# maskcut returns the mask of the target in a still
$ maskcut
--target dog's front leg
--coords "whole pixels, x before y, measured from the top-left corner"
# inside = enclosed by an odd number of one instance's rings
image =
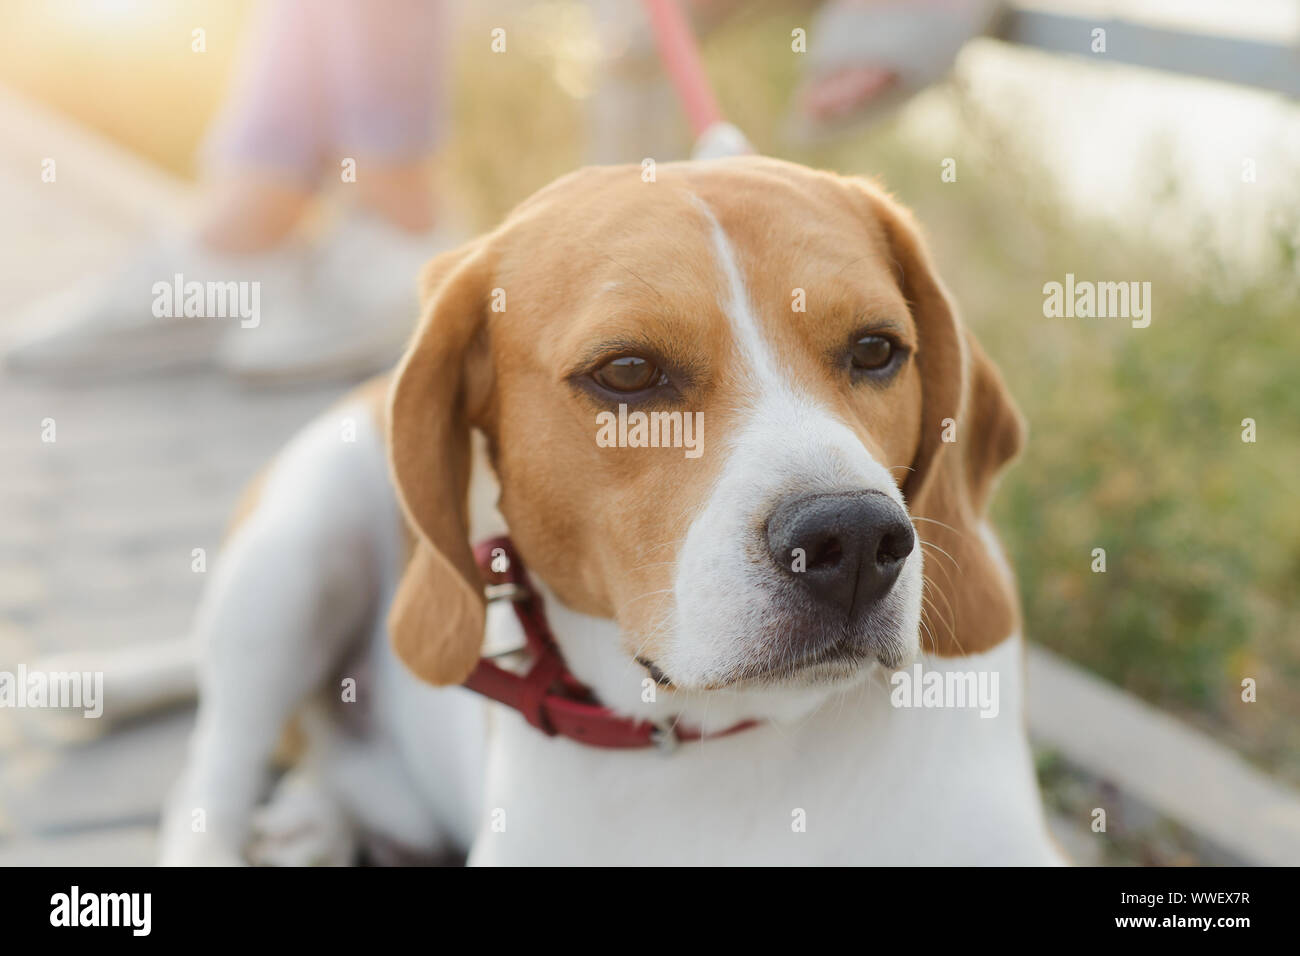
[[[369,583],[358,569],[341,567],[343,555],[314,553],[308,536],[272,521],[237,536],[226,553],[200,609],[198,629],[201,643],[199,712],[185,771],[169,799],[161,837],[163,864],[239,862],[253,808],[261,797],[273,751],[295,709],[309,693],[321,685],[362,623],[371,598]]]
[[[274,750],[294,710],[334,672],[351,643],[366,631],[381,590],[374,536],[374,496],[363,486],[364,476],[328,448],[339,444],[328,432],[313,443],[310,430],[276,467],[254,512],[231,538],[218,563],[197,615],[200,705],[186,767],[165,808],[160,843],[163,864],[241,862],[253,811],[263,792]]]

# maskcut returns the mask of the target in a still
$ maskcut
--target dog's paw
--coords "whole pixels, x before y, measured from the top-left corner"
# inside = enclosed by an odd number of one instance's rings
[[[248,865],[241,852],[243,827],[238,814],[232,814],[198,799],[194,795],[185,775],[175,784],[163,804],[157,839],[158,866],[241,866]]]
[[[229,867],[244,866],[248,863],[238,851],[223,840],[211,834],[165,828],[160,837],[159,866]]]
[[[295,771],[287,775],[276,788],[269,803],[254,815],[248,857],[253,864],[267,866],[347,866],[355,863],[358,847],[353,825],[336,800],[320,783],[305,772]]]

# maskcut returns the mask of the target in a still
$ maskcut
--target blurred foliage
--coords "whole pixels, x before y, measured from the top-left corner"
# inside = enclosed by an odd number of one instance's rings
[[[766,152],[818,166],[879,177],[925,223],[943,275],[971,325],[1003,372],[1031,427],[1027,450],[1003,481],[993,513],[1018,572],[1028,636],[1202,727],[1293,782],[1300,780],[1300,510],[1293,501],[1300,464],[1299,295],[1300,196],[1279,204],[1275,238],[1263,260],[1246,269],[1218,253],[1197,213],[1198,202],[1155,156],[1146,168],[1151,206],[1136,211],[1123,228],[1067,210],[1061,186],[1014,102],[991,106],[967,94],[959,67],[955,81],[923,94],[921,106],[955,116],[951,128],[920,141],[897,117],[819,149],[791,150],[779,136],[800,66],[787,52],[791,28],[808,24],[806,5],[761,2],[709,37],[705,55],[727,114]],[[446,177],[473,223],[489,226],[521,198],[582,161],[584,108],[552,42],[520,42],[511,56],[484,61],[486,43],[459,43],[453,132],[443,159]],[[183,169],[212,103],[214,57],[189,78],[177,61],[165,85],[149,79],[124,52],[83,37],[89,69],[107,72],[88,89],[56,74],[49,36],[43,38],[42,67],[30,66],[12,32],[0,75],[172,167]],[[1151,281],[1155,314],[1150,328],[1133,330],[1126,319],[1044,319],[1042,286],[1070,272],[1080,279]],[[539,21],[533,4],[491,18],[518,38],[544,21],[554,33],[584,29],[578,3],[548,3]],[[175,30],[219,4],[187,0]],[[938,166],[946,156],[959,157],[959,182],[941,183]],[[1154,227],[1179,216],[1188,222],[1174,245]],[[1258,703],[1242,703],[1240,682],[1247,676],[1258,680]],[[1241,442],[1241,420],[1258,421],[1258,443]],[[1107,573],[1090,572],[1092,548],[1107,551]],[[125,120],[119,103],[107,112],[101,91],[131,100]]]
[[[1293,501],[1300,462],[1300,396],[1293,365],[1300,352],[1300,290],[1293,237],[1300,223],[1300,199],[1281,211],[1273,257],[1248,272],[1215,252],[1206,229],[1189,229],[1176,248],[1144,228],[1172,207],[1195,210],[1197,199],[1166,183],[1123,230],[1063,213],[1050,171],[1037,162],[1009,117],[998,121],[967,104],[966,114],[985,149],[963,152],[967,187],[936,200],[933,185],[900,186],[900,193],[931,227],[942,269],[969,321],[1002,369],[1031,426],[1027,449],[1000,489],[993,513],[1018,571],[1028,635],[1136,693],[1177,712],[1296,781],[1300,776],[1300,513]],[[1151,327],[1134,330],[1125,319],[1046,319],[1042,315],[1043,282],[1062,281],[1068,271],[1080,279],[1151,281],[1154,309]],[[1258,703],[1241,701],[1241,681],[1250,676],[1258,682]],[[1091,551],[1106,549],[1107,573],[1091,572]],[[1258,442],[1242,442],[1244,418],[1257,420]]]

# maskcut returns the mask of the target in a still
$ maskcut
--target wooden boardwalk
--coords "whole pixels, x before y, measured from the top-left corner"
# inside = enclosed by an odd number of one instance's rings
[[[208,372],[89,385],[51,384],[0,373],[0,671],[60,651],[164,640],[185,633],[203,578],[191,570],[193,548],[204,548],[211,559],[239,489],[284,441],[347,386],[252,392]],[[108,267],[150,231],[187,210],[187,187],[0,89],[0,126],[13,133],[0,153],[0,247],[6,279],[0,286],[0,341],[26,304],[94,270]],[[81,745],[57,746],[42,739],[43,724],[31,713],[0,709],[0,863],[151,863],[153,829],[162,793],[176,773],[192,714],[178,711]],[[41,163],[47,156],[56,159],[56,182],[41,182]],[[42,442],[42,421],[56,422],[56,442]]]

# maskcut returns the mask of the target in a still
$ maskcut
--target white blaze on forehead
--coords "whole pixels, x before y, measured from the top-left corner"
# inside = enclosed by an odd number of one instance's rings
[[[715,256],[726,284],[719,304],[728,320],[743,370],[739,380],[748,386],[749,415],[732,437],[733,448],[741,442],[755,448],[760,443],[769,447],[774,457],[767,457],[765,469],[777,473],[786,465],[797,474],[807,472],[830,449],[837,448],[836,457],[855,459],[864,456],[874,467],[872,477],[878,479],[880,468],[845,423],[807,392],[795,385],[764,334],[750,298],[732,243],[711,209],[696,196],[691,197],[709,224]],[[839,468],[826,466],[823,477],[843,471]],[[801,454],[811,446],[811,460]]]
[[[805,390],[796,387],[764,334],[748,292],[735,249],[711,208],[695,195],[690,196],[707,221],[717,262],[725,282],[719,304],[728,320],[743,371],[738,379],[747,386],[749,413],[731,437],[733,449],[743,444],[753,448],[762,443],[776,457],[766,456],[765,470],[775,473],[788,464],[795,473],[806,472],[811,461],[799,454],[797,446],[814,446],[820,450],[836,448],[850,458],[863,457],[876,464],[848,427]],[[811,463],[822,457],[814,452]],[[826,472],[838,472],[839,468],[828,468]]]
[[[731,325],[737,347],[751,371],[753,381],[770,384],[782,382],[778,372],[776,358],[763,337],[755,314],[731,243],[711,209],[701,200],[693,196],[694,201],[709,223],[714,251],[726,282],[725,297],[720,304]]]

